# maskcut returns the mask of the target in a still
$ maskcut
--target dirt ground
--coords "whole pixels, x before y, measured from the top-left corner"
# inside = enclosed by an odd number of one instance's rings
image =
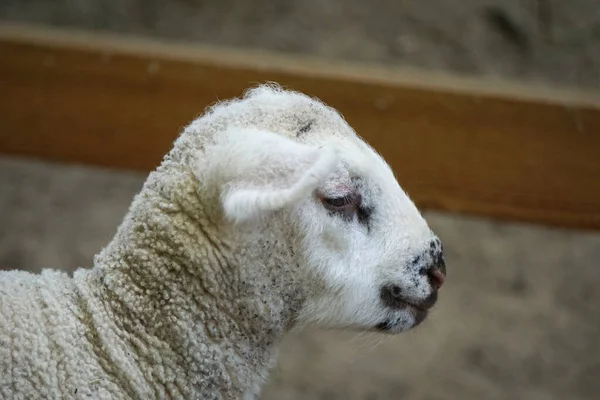
[[[415,331],[396,337],[316,330],[292,334],[285,341],[278,366],[262,397],[266,400],[309,399],[406,399],[410,400],[479,399],[583,400],[600,398],[600,290],[600,234],[532,226],[428,212],[426,218],[445,243],[449,275],[438,305],[430,319]],[[0,18],[136,33],[150,36],[232,46],[252,47],[346,59],[434,69],[477,75],[499,75],[512,78],[600,89],[600,0],[433,0],[429,1],[285,0],[119,0],[0,0]],[[145,176],[138,174],[44,163],[0,157],[0,267],[39,270],[42,266],[69,269],[90,265],[92,257],[109,240]]]

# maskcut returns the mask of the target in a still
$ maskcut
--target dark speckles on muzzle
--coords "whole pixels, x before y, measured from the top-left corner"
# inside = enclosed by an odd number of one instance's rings
[[[413,261],[413,266],[418,264],[424,259],[427,264],[420,267],[419,272],[422,275],[429,275],[434,274],[433,278],[438,281],[440,287],[446,274],[446,266],[443,253],[443,249],[441,241],[437,238],[430,242],[429,249],[422,255],[416,257]],[[438,273],[441,272],[441,275]]]

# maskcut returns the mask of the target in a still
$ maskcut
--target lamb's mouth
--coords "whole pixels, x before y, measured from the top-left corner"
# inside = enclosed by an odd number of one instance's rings
[[[386,285],[381,288],[380,296],[383,306],[391,311],[386,318],[373,328],[379,331],[390,333],[398,333],[415,327],[421,324],[426,318],[430,309],[435,305],[438,299],[438,293],[435,289],[425,300],[418,300],[408,297],[402,295],[402,289],[395,285]],[[410,322],[405,318],[407,313],[411,316],[412,321]]]
[[[406,306],[405,310],[409,311],[413,318],[413,324],[409,327],[400,330],[396,329],[403,319],[395,318],[391,317],[383,321],[375,326],[374,328],[378,331],[386,333],[398,333],[405,330],[414,328],[421,324],[428,316],[428,309],[424,308],[411,304]]]

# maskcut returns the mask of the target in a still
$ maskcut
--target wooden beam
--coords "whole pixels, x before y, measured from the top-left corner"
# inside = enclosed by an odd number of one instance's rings
[[[421,207],[572,227],[600,229],[600,100],[596,95],[500,82],[475,80],[371,66],[356,66],[319,60],[293,58],[258,52],[226,51],[182,44],[160,43],[134,38],[4,24],[0,26],[0,153],[29,156],[51,160],[147,170],[157,165],[183,126],[217,100],[240,95],[243,90],[259,82],[273,81],[318,97],[341,111],[352,126],[390,162],[404,188]]]

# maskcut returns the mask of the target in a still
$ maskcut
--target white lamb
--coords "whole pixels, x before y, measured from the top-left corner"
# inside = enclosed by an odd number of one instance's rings
[[[435,302],[446,273],[441,244],[400,186],[385,161],[360,139],[335,110],[301,93],[286,91],[275,85],[263,85],[248,91],[243,98],[217,104],[185,128],[159,167],[151,173],[110,243],[95,257],[92,269],[78,269],[71,278],[64,272],[45,270],[39,275],[18,271],[0,272],[0,399],[98,399],[256,399],[276,356],[277,345],[288,330],[304,325],[400,333],[419,324]]]

